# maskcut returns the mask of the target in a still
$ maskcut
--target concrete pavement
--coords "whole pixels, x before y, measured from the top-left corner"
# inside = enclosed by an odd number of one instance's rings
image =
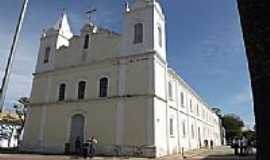
[[[249,156],[241,157],[235,156],[233,155],[233,151],[230,147],[226,147],[224,146],[222,147],[218,147],[213,150],[203,149],[186,152],[185,155],[184,159],[189,160],[255,160],[255,156]],[[82,158],[71,156],[65,156],[41,155],[21,154],[0,154],[0,160],[85,160]],[[96,160],[150,160],[146,158],[138,158],[118,157],[97,157],[93,159]],[[161,158],[153,159],[151,160],[183,160],[182,156],[180,155],[174,155],[165,157]]]

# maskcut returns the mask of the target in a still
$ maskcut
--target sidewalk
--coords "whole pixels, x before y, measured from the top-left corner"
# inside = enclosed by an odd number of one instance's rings
[[[249,156],[241,157],[235,156],[233,155],[233,151],[234,150],[229,147],[224,146],[220,147],[217,147],[213,149],[215,150],[203,149],[185,152],[185,159],[188,160],[255,160],[255,156]],[[82,158],[80,158],[72,156],[65,156],[41,155],[21,154],[0,154],[0,160],[85,160]],[[173,155],[165,157],[155,159],[139,158],[118,157],[97,157],[92,159],[95,160],[183,160],[182,156],[179,154],[177,155]]]
[[[220,146],[222,147],[217,147],[213,149],[215,150],[203,149],[191,151],[185,153],[185,159],[190,160],[254,160],[256,159],[254,155],[250,156],[235,156],[232,148],[231,148],[227,146]]]

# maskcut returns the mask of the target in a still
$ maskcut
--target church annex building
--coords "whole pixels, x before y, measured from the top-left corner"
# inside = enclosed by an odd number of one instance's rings
[[[79,137],[82,142],[94,135],[99,140],[97,153],[105,155],[121,155],[155,157],[159,157],[209,145],[211,141],[216,145],[221,145],[222,128],[218,117],[191,87],[172,69],[167,67],[166,54],[166,39],[165,16],[159,0],[136,0],[132,5],[124,11],[123,30],[121,34],[112,31],[98,26],[90,22],[84,25],[81,29],[80,35],[74,35],[70,28],[67,15],[63,14],[55,26],[45,31],[41,36],[39,53],[32,87],[31,104],[29,108],[21,150],[26,151],[44,153],[53,153],[57,154],[64,153],[68,145],[71,152],[74,151],[75,140]]]

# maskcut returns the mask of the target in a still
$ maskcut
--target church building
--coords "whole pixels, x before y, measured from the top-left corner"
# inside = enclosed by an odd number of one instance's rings
[[[69,25],[67,14],[63,14],[55,26],[43,32],[40,41],[40,48],[32,88],[31,101],[26,122],[23,141],[20,148],[24,151],[55,154],[60,154],[66,151],[74,152],[76,138],[83,142],[93,135],[98,140],[97,151],[99,155],[116,155],[152,157],[158,157],[207,146],[212,143],[216,146],[221,145],[221,129],[219,117],[211,110],[209,106],[173,69],[168,67],[166,56],[166,18],[159,0],[135,0],[130,6],[126,6],[123,15],[123,33],[118,33],[96,25],[92,22],[88,22],[82,27],[79,35],[73,34]]]

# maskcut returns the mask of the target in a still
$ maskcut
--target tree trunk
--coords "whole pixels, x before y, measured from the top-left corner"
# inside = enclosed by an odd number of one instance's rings
[[[252,87],[254,102],[254,107],[256,123],[257,139],[257,160],[270,160],[270,153],[269,149],[270,143],[270,124],[270,113],[269,115],[270,105],[270,6],[268,0],[238,0],[238,5],[242,27],[248,61]]]

